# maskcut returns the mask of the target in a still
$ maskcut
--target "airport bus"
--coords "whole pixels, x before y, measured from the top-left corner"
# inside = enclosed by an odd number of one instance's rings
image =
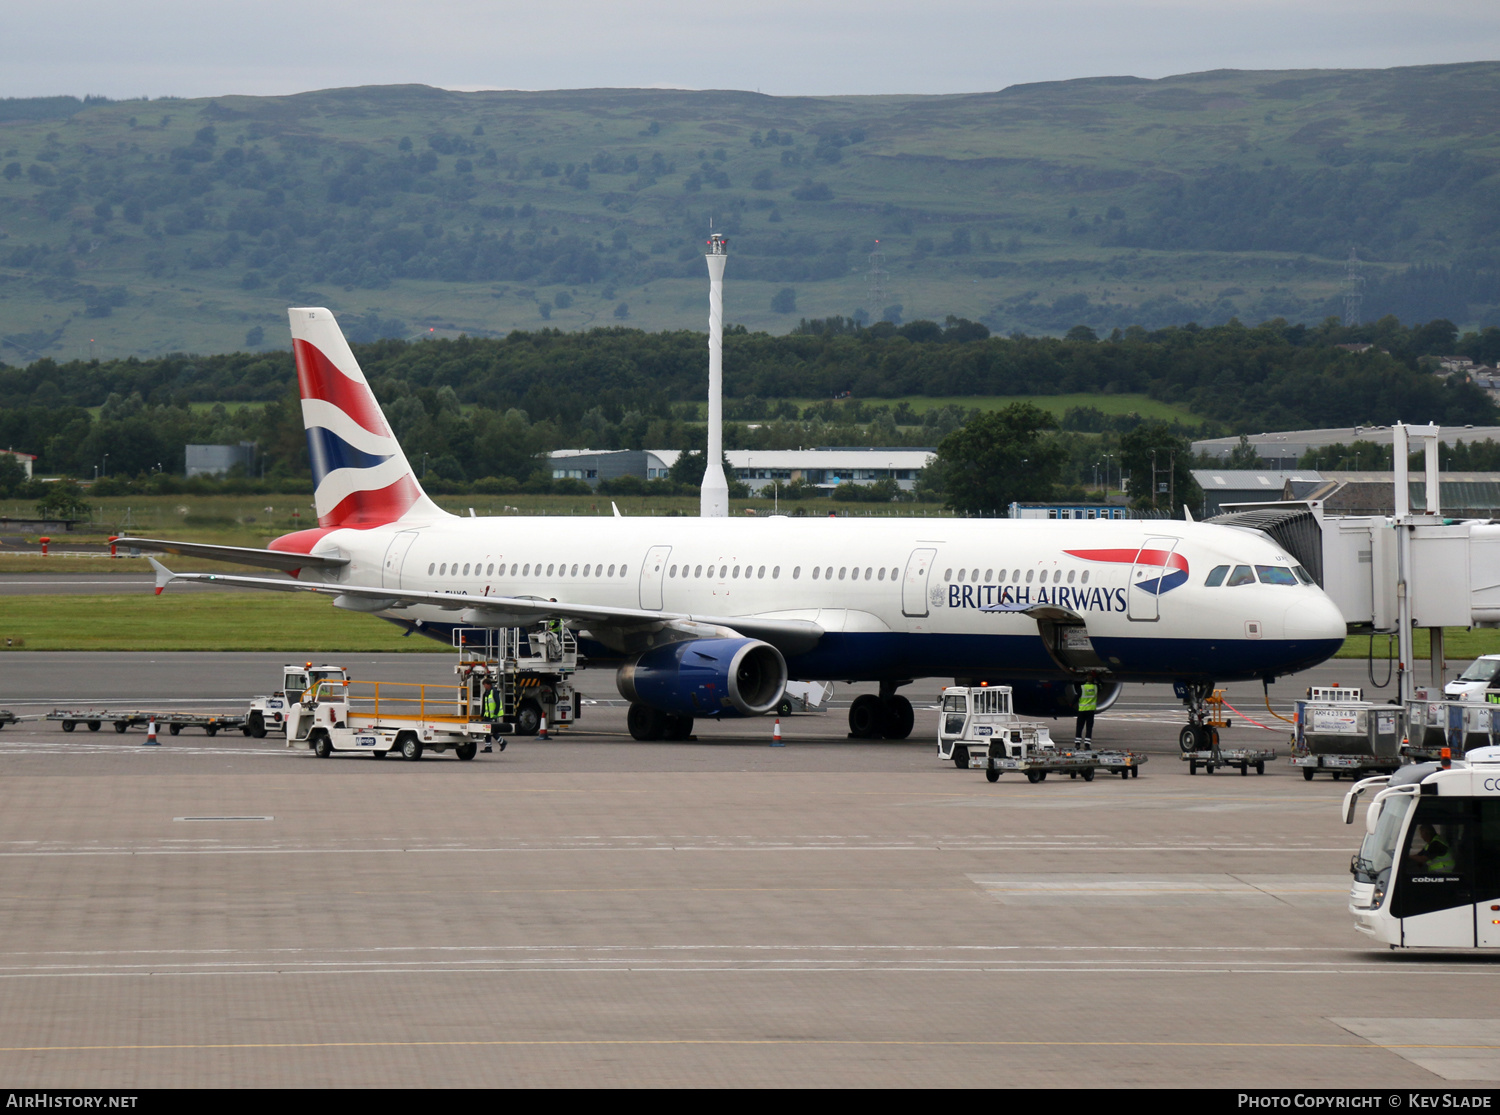
[[[1366,812],[1366,836],[1351,863],[1352,882],[1349,905],[1357,930],[1393,948],[1500,949],[1500,746],[1471,750],[1464,760],[1409,765],[1391,774],[1361,780],[1343,799],[1344,822],[1351,823],[1360,794],[1376,791]]]

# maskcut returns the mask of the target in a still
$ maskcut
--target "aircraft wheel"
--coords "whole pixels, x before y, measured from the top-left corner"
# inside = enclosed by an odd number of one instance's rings
[[[952,752],[952,760],[957,768],[962,769],[967,769],[969,760],[968,751],[966,747],[962,745],[957,745]]]
[[[903,696],[894,695],[882,703],[885,721],[884,734],[886,739],[896,740],[908,738],[914,726],[914,711],[910,701]]]
[[[788,716],[792,714],[793,708],[792,704],[789,699],[783,698],[776,707],[776,714],[780,716]]]
[[[997,769],[993,768],[988,768],[986,771],[986,778],[988,782],[993,783],[998,781],[1001,772]]]
[[[658,710],[640,703],[633,703],[628,710],[627,723],[631,736],[638,741],[653,741],[662,739],[667,727],[665,715]]]
[[[423,746],[417,735],[412,732],[406,732],[400,737],[399,748],[404,759],[411,761],[417,761],[421,759],[423,754]]]
[[[456,746],[454,750],[458,760],[467,762],[474,759],[477,752],[477,743],[470,742]]]
[[[64,732],[70,733],[74,731],[76,726],[75,722],[66,720],[62,721],[62,728]]]
[[[1180,750],[1185,753],[1200,750],[1200,742],[1196,726],[1190,724],[1183,727],[1179,735],[1179,742]]]
[[[333,752],[330,738],[327,732],[320,729],[314,733],[312,740],[312,749],[315,755],[321,759],[330,758]]]
[[[673,714],[664,714],[665,723],[662,731],[661,738],[671,741],[687,741],[691,735],[694,721],[692,716]]]
[[[865,694],[855,699],[850,708],[848,716],[849,733],[852,737],[862,739],[878,739],[884,735],[885,723],[884,708],[879,698],[872,694]]]

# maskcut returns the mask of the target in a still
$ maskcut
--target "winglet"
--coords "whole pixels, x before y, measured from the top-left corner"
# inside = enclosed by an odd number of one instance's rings
[[[1195,521],[1190,508],[1186,503],[1183,506],[1186,522],[1195,522]]]
[[[611,500],[611,505],[613,512],[614,517],[623,517],[620,512],[615,502]]]
[[[156,577],[155,595],[160,595],[166,586],[177,576],[153,557],[147,556],[147,560],[155,571]]]

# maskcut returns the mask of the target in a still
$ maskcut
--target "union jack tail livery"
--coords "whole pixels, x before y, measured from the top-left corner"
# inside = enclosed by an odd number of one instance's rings
[[[325,530],[340,528],[368,529],[407,519],[439,519],[446,515],[425,496],[332,313],[324,308],[289,308],[296,368],[315,489],[315,503],[319,526]]]

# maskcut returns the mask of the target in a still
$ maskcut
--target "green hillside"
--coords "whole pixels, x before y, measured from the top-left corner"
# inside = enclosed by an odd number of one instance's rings
[[[457,93],[416,86],[332,90],[286,97],[114,102],[65,98],[0,101],[0,328],[5,362],[283,347],[288,303],[325,303],[347,318],[356,337],[477,335],[622,323],[648,329],[701,328],[706,314],[702,243],[710,218],[731,237],[727,317],[752,329],[784,332],[801,317],[973,318],[998,331],[1049,332],[1283,317],[1314,322],[1339,311],[1350,246],[1363,258],[1363,318],[1393,313],[1410,322],[1445,317],[1464,327],[1500,322],[1500,63],[1373,71],[1215,72],[1162,79],[1105,78],[1033,85],[968,96],[778,98],[749,93],[634,90]]]

